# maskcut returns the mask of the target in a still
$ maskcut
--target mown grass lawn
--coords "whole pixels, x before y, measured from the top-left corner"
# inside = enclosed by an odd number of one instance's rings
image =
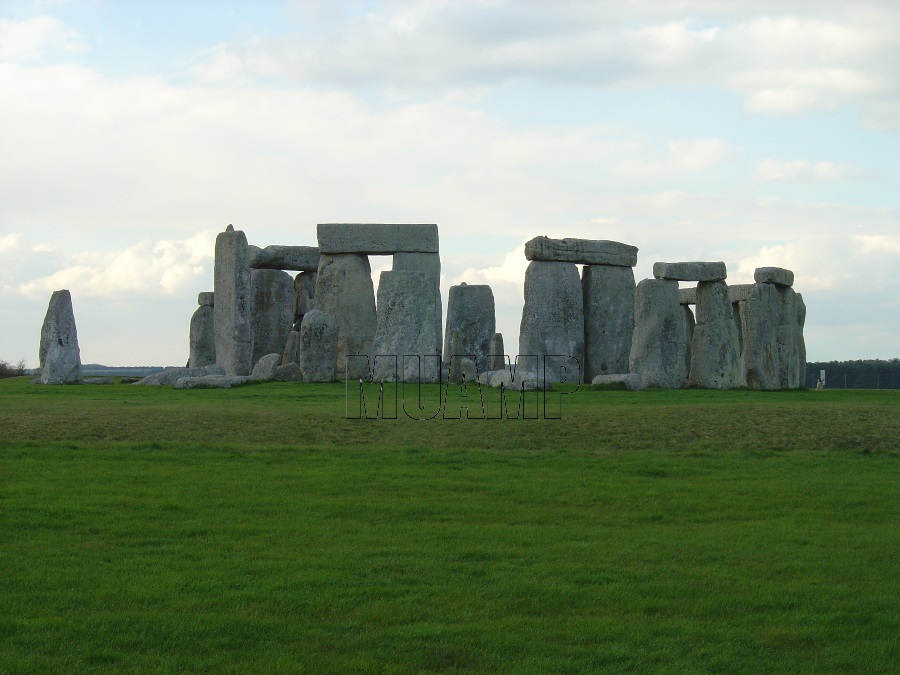
[[[397,420],[347,420],[343,385],[264,384],[227,391],[192,391],[130,386],[39,387],[17,379],[0,381],[0,672],[285,672],[423,672],[897,672],[900,648],[900,392],[579,391],[563,400],[561,420],[411,420],[400,410]]]

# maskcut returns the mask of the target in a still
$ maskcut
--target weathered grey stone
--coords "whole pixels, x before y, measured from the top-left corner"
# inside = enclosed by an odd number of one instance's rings
[[[83,379],[83,384],[100,385],[108,385],[115,384],[115,380],[111,378],[107,377],[92,377]]]
[[[582,382],[583,375],[572,373],[569,358],[555,359],[551,357],[574,357],[583,371],[584,363],[584,319],[582,290],[577,267],[574,263],[564,262],[533,261],[527,266],[524,285],[524,300],[519,339],[519,355],[535,355],[544,365],[549,378],[557,379],[561,367],[566,369],[568,382]]]
[[[359,254],[390,254],[404,252],[439,253],[438,227],[433,224],[340,224],[332,223],[317,225],[317,236],[320,254],[354,253]]]
[[[679,388],[684,385],[688,372],[687,354],[688,348],[687,338],[689,330],[685,311],[690,312],[688,306],[681,306],[678,301],[678,282],[671,280],[646,279],[637,284],[635,295],[635,327],[630,358],[630,372],[638,374],[645,387]]]
[[[300,272],[294,278],[293,324],[293,330],[298,331],[304,315],[315,308],[314,302],[315,286],[317,276],[315,272]]]
[[[254,364],[265,355],[273,353],[283,354],[288,336],[293,326],[294,279],[285,271],[269,269],[252,269],[251,274],[251,316],[252,360]]]
[[[684,346],[684,362],[686,371],[689,375],[691,366],[691,349],[696,322],[694,313],[689,305],[681,305],[683,318]]]
[[[249,263],[250,267],[256,269],[265,269],[316,272],[319,262],[319,251],[317,247],[272,245],[264,248],[250,247]]]
[[[303,380],[302,371],[298,363],[291,363],[287,364],[281,365],[275,369],[274,380],[276,381],[295,382],[299,382]]]
[[[509,369],[505,368],[500,370],[483,372],[477,376],[478,383],[492,387],[498,387],[502,386],[507,389],[512,389],[520,391],[526,391],[545,390],[550,391],[554,389],[553,383],[548,379],[545,384],[539,375],[530,371],[518,371],[514,373]]]
[[[791,287],[780,285],[774,285],[778,292],[780,304],[779,323],[777,330],[777,341],[779,376],[779,388],[784,389],[794,389],[800,386],[798,324],[797,294]]]
[[[789,287],[794,285],[794,274],[791,270],[775,267],[761,267],[755,269],[754,276],[755,283],[770,283]]]
[[[755,292],[756,284],[737,284],[735,285],[729,285],[728,290],[729,300],[733,303],[738,303],[746,300]]]
[[[189,336],[189,355],[188,366],[194,368],[216,363],[215,352],[215,328],[214,307],[209,305],[201,305],[195,311],[191,318]]]
[[[274,379],[276,369],[281,363],[282,355],[279,353],[272,353],[262,356],[256,363],[252,371],[251,376],[252,380],[267,381]]]
[[[294,330],[289,333],[282,359],[281,365],[285,365],[299,362],[299,348],[300,344],[299,337],[299,331]]]
[[[173,386],[179,379],[191,377],[222,376],[225,374],[222,366],[214,366],[198,367],[193,368],[187,367],[168,367],[158,372],[143,378],[133,384],[137,385],[164,385]]]
[[[445,328],[444,351],[444,360],[450,360],[451,352],[451,339],[455,332],[459,334],[459,343],[455,346],[458,354],[474,357],[478,372],[490,370],[491,338],[496,329],[495,301],[491,287],[487,285],[470,285],[464,283],[449,287],[447,317]]]
[[[741,375],[739,355],[739,339],[733,316],[732,304],[729,299],[726,283],[719,281],[699,282],[697,287],[696,324],[693,331],[689,377],[689,381],[694,386],[719,389],[735,388],[740,385]]]
[[[447,364],[446,368],[448,381],[453,382],[460,382],[462,378],[461,360],[465,354],[462,348],[463,340],[462,333],[458,330],[454,330],[447,340],[447,344],[449,344],[449,353],[447,357],[443,362]]]
[[[746,292],[746,297],[738,302],[741,330],[741,383],[749,388],[760,390],[774,390],[779,388],[777,333],[780,316],[780,301],[776,287],[769,284],[751,284]]]
[[[679,303],[683,305],[696,305],[697,301],[697,291],[696,287],[690,287],[688,288],[679,288],[678,295]]]
[[[804,331],[806,316],[806,307],[801,294],[796,293],[797,319],[797,340],[798,362],[798,386],[805,386],[807,358]]]
[[[350,359],[350,373],[347,372],[347,357],[357,355],[368,356],[371,365],[377,321],[374,290],[368,258],[364,255],[354,254],[323,254],[321,254],[315,289],[315,307],[326,313],[338,327],[338,334],[336,358],[336,378],[341,379],[348,377],[352,379],[367,378],[370,374],[363,365],[366,359]],[[306,344],[301,330],[301,357]]]
[[[385,271],[380,274],[377,304],[377,326],[374,343],[374,353],[378,356],[397,355],[396,369],[383,358],[374,364],[373,378],[378,381],[391,381],[395,375],[403,382],[437,382],[440,378],[440,337],[437,331],[435,296],[433,287],[429,285],[430,275],[423,272],[399,271]]]
[[[203,306],[214,307],[214,292],[210,291],[208,292],[200,292],[198,295],[198,305]]]
[[[241,231],[236,231],[230,224],[225,232],[220,233],[216,238],[214,273],[216,363],[224,369],[228,375],[248,375],[252,364],[251,307],[251,288],[246,235]]]
[[[443,315],[440,282],[441,266],[440,255],[436,253],[398,252],[393,255],[392,266],[392,271],[412,271],[425,273],[428,277],[427,283],[433,290],[436,313],[436,330],[440,340],[443,335]]]
[[[569,238],[561,239],[553,239],[543,236],[538,236],[525,243],[525,257],[529,260],[560,262],[568,262],[591,265],[606,265],[632,267],[636,266],[638,249],[637,247],[613,241]]]
[[[585,360],[583,366],[585,381],[590,383],[595,375],[628,372],[634,320],[634,304],[635,282],[632,267],[604,265],[585,265],[582,272],[582,283],[585,335]]]
[[[495,333],[491,336],[490,347],[490,370],[492,371],[505,369],[507,366],[507,356],[504,349],[503,337],[501,333]]]
[[[623,374],[604,374],[595,376],[591,381],[591,386],[603,386],[611,384],[622,384],[630,391],[638,391],[644,389],[639,375],[632,373],[625,373]]]
[[[253,381],[253,377],[245,376],[208,375],[206,376],[191,376],[179,378],[173,383],[175,389],[210,389],[217,388],[226,389],[241,385]]]
[[[41,369],[41,376],[40,380],[42,384],[82,384],[83,376],[73,306],[69,290],[64,289],[52,292],[41,331],[39,358]]]
[[[727,276],[725,262],[677,262],[673,263],[663,262],[655,262],[653,268],[654,278],[681,281],[724,281]]]
[[[320,310],[312,310],[305,315],[301,326],[300,337],[299,363],[303,381],[310,382],[329,382],[336,380],[336,357],[339,341],[339,327],[336,321],[324,312]],[[367,377],[369,373],[350,375],[355,378]]]

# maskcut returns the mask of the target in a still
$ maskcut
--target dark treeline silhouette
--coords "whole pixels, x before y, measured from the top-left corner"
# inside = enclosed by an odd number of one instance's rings
[[[890,360],[869,359],[865,360],[818,362],[808,362],[806,369],[806,379],[803,385],[814,389],[821,370],[825,370],[825,388],[854,389],[895,389],[900,388],[900,359],[895,358]]]

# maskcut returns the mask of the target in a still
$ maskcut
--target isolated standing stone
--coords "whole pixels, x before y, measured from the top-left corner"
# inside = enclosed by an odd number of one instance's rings
[[[586,382],[591,382],[596,375],[628,373],[632,335],[634,327],[634,305],[635,283],[632,267],[604,265],[585,265],[582,272],[582,284],[585,330],[585,351],[584,376]]]
[[[361,254],[321,254],[314,295],[316,308],[326,313],[338,325],[338,336],[335,368],[337,378],[342,380],[346,376],[352,379],[365,378],[369,376],[368,368],[364,366],[365,358],[350,359],[350,372],[347,373],[347,357],[358,355],[368,356],[371,369],[377,318],[376,314],[374,289],[368,257]],[[301,357],[306,344],[301,330]]]
[[[444,344],[444,360],[449,362],[451,353],[450,341],[455,332],[459,333],[460,342],[456,346],[458,354],[474,357],[478,373],[490,369],[491,339],[496,329],[495,303],[492,288],[488,285],[470,285],[463,283],[449,288],[447,315]]]
[[[688,373],[688,329],[685,311],[691,311],[678,303],[678,282],[671,280],[646,279],[637,284],[635,295],[635,323],[630,360],[630,372],[638,374],[645,387],[678,388],[684,386]]]
[[[336,357],[338,346],[339,327],[333,319],[322,311],[317,309],[309,312],[305,315],[301,325],[300,336],[299,364],[303,381],[310,382],[330,382],[336,380]]]
[[[216,363],[222,367],[227,375],[249,375],[251,367],[252,348],[251,327],[251,287],[248,260],[247,240],[243,231],[236,231],[230,224],[225,232],[220,233],[216,238],[214,272],[215,324],[215,343]]]
[[[503,337],[501,333],[495,333],[491,336],[490,349],[490,370],[494,371],[506,368],[507,362],[504,346]]]
[[[377,304],[377,325],[374,343],[374,352],[378,359],[374,366],[373,378],[378,381],[392,381],[395,375],[403,382],[438,382],[440,375],[440,336],[437,330],[435,296],[433,287],[429,283],[430,275],[423,272],[399,271],[385,271],[380,274]],[[396,355],[396,372],[392,360],[382,357]]]
[[[215,328],[214,307],[207,305],[201,305],[195,311],[190,321],[189,344],[189,355],[188,366],[194,368],[216,363],[215,352]]]
[[[742,287],[739,297],[743,298],[736,303],[739,309],[741,332],[741,380],[748,388],[760,390],[774,390],[779,388],[777,333],[780,317],[780,301],[776,287],[770,284],[758,283]]]
[[[732,305],[729,299],[726,283],[720,281],[698,282],[697,290],[696,321],[692,336],[689,380],[694,386],[719,389],[736,388],[740,383],[740,367],[738,347],[739,339],[734,320]]]
[[[83,384],[83,376],[73,308],[70,291],[63,289],[52,293],[41,331],[39,358],[42,370],[40,381],[43,384]]]
[[[524,303],[520,328],[519,355],[534,355],[538,357],[538,367],[547,374],[548,381],[557,381],[560,376],[560,367],[566,368],[568,382],[581,382],[584,376],[571,374],[571,364],[568,358],[561,359],[545,358],[554,356],[573,357],[584,370],[584,320],[582,292],[577,266],[573,263],[565,262],[531,261],[526,270],[524,285]]]
[[[251,309],[252,361],[254,365],[262,356],[273,353],[283,354],[286,342],[293,325],[294,281],[291,275],[283,271],[270,269],[252,269],[251,274]]]

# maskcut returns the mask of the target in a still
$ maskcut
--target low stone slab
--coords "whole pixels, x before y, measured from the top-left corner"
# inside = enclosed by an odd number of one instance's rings
[[[251,375],[251,379],[259,381],[266,381],[274,379],[276,368],[281,365],[282,355],[278,353],[270,353],[260,358],[254,366]]]
[[[727,278],[725,262],[677,262],[673,263],[663,262],[655,262],[653,268],[653,274],[656,279],[663,279],[681,281],[692,281],[696,282],[707,281],[721,281]]]
[[[200,292],[198,295],[198,305],[203,306],[214,307],[214,291],[209,291],[207,292]]]
[[[268,269],[313,272],[317,270],[319,262],[319,251],[318,247],[273,245],[262,248],[250,245],[248,249],[249,255],[249,267],[256,269]]]
[[[783,286],[793,286],[794,280],[794,274],[791,270],[775,267],[761,267],[755,269],[754,276],[754,280],[758,283],[770,283]]]
[[[399,252],[439,253],[438,229],[436,224],[356,224],[330,223],[317,225],[317,236],[320,253],[327,254],[345,253],[390,255]]]
[[[104,377],[93,377],[91,378],[84,378],[83,384],[102,385],[108,385],[115,384],[115,382],[112,378]]]
[[[595,240],[571,238],[557,239],[552,239],[545,236],[538,236],[528,241],[525,245],[525,257],[530,261],[535,260],[557,262],[570,262],[578,264],[599,265],[607,265],[633,267],[637,264],[638,247],[607,240]]]
[[[223,376],[225,372],[221,366],[213,365],[194,368],[182,367],[168,367],[158,372],[143,378],[133,384],[137,385],[164,385],[173,386],[179,379],[190,377]]]
[[[591,380],[591,386],[603,386],[613,384],[622,384],[630,391],[638,391],[644,389],[639,375],[632,373],[616,374],[598,375]]]
[[[291,363],[279,366],[275,369],[274,380],[284,382],[299,382],[303,380],[301,368],[298,363]]]
[[[487,371],[480,374],[477,379],[478,383],[492,387],[498,387],[502,386],[507,389],[513,389],[518,391],[553,390],[553,383],[548,380],[545,384],[541,382],[541,378],[533,372],[517,372],[514,378],[511,370],[507,369],[492,371]]]
[[[226,389],[253,381],[253,378],[246,376],[236,376],[212,375],[201,377],[184,377],[177,380],[174,384],[174,388],[179,389],[206,389],[219,388]]]

